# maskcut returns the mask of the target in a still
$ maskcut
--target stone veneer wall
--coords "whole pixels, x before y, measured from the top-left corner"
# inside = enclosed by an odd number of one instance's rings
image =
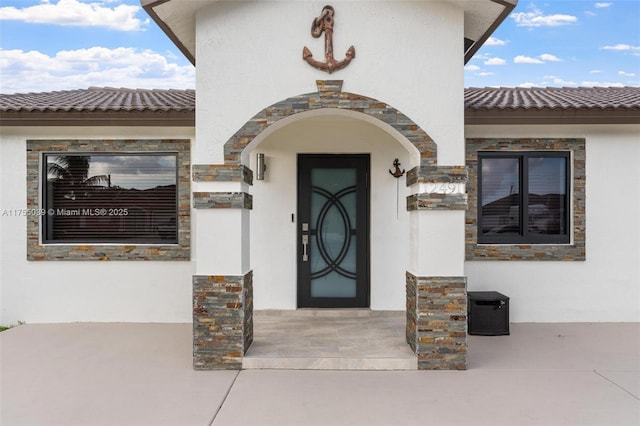
[[[27,209],[40,209],[41,185],[43,180],[41,173],[42,153],[90,153],[162,153],[173,152],[177,153],[178,178],[177,182],[178,200],[178,244],[167,245],[157,244],[50,244],[44,245],[40,243],[40,216],[31,216],[27,217],[27,259],[31,261],[76,261],[80,260],[97,261],[122,260],[149,260],[166,261],[179,260],[186,261],[190,260],[190,228],[190,200],[191,196],[190,185],[190,139],[172,140],[167,139],[157,140],[122,140],[90,139],[92,140],[27,140]]]
[[[469,174],[467,189],[469,207],[466,214],[466,260],[539,260],[582,261],[586,259],[586,164],[585,139],[557,139],[547,138],[525,139],[492,139],[476,138],[466,140],[466,163]],[[572,168],[571,173],[573,177],[571,188],[572,203],[571,210],[573,230],[571,244],[539,244],[535,245],[519,244],[510,245],[506,244],[477,244],[478,191],[478,151],[508,151],[512,152],[525,151],[569,151],[572,155]]]
[[[427,193],[421,193],[419,194],[413,194],[407,197],[407,211],[422,210],[467,210],[467,194],[449,194],[435,193],[431,194]]]
[[[468,206],[467,197],[467,193],[446,193],[454,188],[456,184],[466,185],[468,179],[466,166],[441,166],[439,167],[417,167],[408,171],[406,175],[406,185],[411,186],[419,183],[430,184],[436,184],[440,186],[439,192],[412,194],[406,198],[407,211],[424,210],[466,210]]]
[[[249,348],[253,341],[253,273],[249,272],[243,276],[193,276],[193,361],[194,369],[202,370],[219,369],[241,369],[243,356]]]
[[[253,206],[253,198],[250,194],[242,192],[193,192],[193,208],[199,209],[202,208],[213,208],[246,209],[251,210]]]
[[[202,370],[225,369],[242,369],[242,357],[253,343],[253,273],[249,272],[243,276],[193,276],[193,361],[194,369]],[[194,182],[236,182],[253,185],[253,172],[245,166],[237,164],[226,165],[202,164],[193,166],[192,175]],[[193,209],[240,209],[251,210],[253,206],[252,196],[244,192],[193,192]]]
[[[408,272],[406,276],[407,312],[406,340],[418,358],[418,370],[466,370],[467,303],[466,277],[417,277]]]

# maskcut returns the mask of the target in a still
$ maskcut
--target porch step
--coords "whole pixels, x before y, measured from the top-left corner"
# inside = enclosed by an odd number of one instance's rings
[[[404,311],[372,311],[367,309],[347,310],[314,310],[307,309],[292,311],[254,311],[254,342],[243,359],[243,369],[296,369],[335,370],[417,370],[417,360],[405,341],[405,327],[406,315]]]
[[[243,369],[278,369],[301,370],[417,370],[417,359],[415,355],[411,355],[406,357],[270,357],[248,356],[243,358]]]

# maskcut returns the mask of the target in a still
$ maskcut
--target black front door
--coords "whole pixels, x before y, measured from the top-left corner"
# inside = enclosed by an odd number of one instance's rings
[[[369,307],[369,177],[370,155],[312,155],[300,154],[298,158],[298,252],[298,307],[336,308]]]

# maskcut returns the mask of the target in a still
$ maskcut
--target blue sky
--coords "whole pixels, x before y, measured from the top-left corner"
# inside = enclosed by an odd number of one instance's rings
[[[152,21],[141,7],[139,0],[0,0],[0,93],[40,92],[102,86],[137,88],[195,88],[195,69]],[[640,86],[640,0],[597,1],[579,0],[556,0],[544,2],[520,0],[518,6],[465,67],[465,87],[501,86],[505,87],[562,86]]]
[[[640,86],[640,0],[626,0],[601,2],[582,0],[577,1],[557,0],[542,2],[532,2],[520,0],[515,10],[494,33],[491,38],[465,67],[465,87],[503,86],[508,87],[559,86]]]

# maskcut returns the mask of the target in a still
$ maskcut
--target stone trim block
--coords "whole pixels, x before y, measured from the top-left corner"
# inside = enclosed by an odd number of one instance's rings
[[[197,370],[233,369],[242,369],[242,359],[253,342],[253,273],[251,271],[243,276],[193,276],[193,367]]]
[[[586,142],[584,138],[517,138],[509,139],[503,138],[497,139],[471,138],[466,140],[466,163],[469,173],[467,189],[469,207],[466,214],[465,238],[466,242],[466,260],[511,260],[520,261],[539,260],[562,261],[584,261],[586,257],[586,155],[585,146]],[[512,152],[527,151],[570,151],[572,155],[572,174],[573,178],[571,186],[572,205],[571,209],[573,229],[572,244],[538,244],[534,245],[520,244],[515,245],[501,244],[477,244],[478,195],[478,155],[479,151],[508,151]]]
[[[252,195],[244,192],[193,192],[193,208],[198,209],[246,209],[251,210],[253,206]]]
[[[407,172],[406,177],[406,185],[411,186],[418,183],[466,183],[468,179],[468,174],[466,166],[439,166],[437,167],[415,167]]]
[[[142,260],[165,261],[189,261],[191,248],[190,237],[191,188],[190,167],[190,155],[191,141],[187,139],[149,139],[129,140],[120,139],[114,140],[96,139],[82,140],[65,139],[61,140],[27,140],[27,174],[26,181],[27,193],[26,208],[31,209],[40,209],[41,187],[41,164],[42,154],[55,152],[66,153],[165,153],[170,152],[177,153],[178,178],[177,182],[178,200],[178,244],[167,245],[155,244],[40,244],[40,218],[36,216],[27,216],[27,260],[34,261],[121,261]]]
[[[467,302],[466,277],[418,277],[408,272],[406,276],[407,312],[406,341],[418,357],[418,370],[465,370],[467,364],[466,360],[467,348]]]
[[[352,93],[342,92],[342,80],[316,80],[318,91],[289,98],[266,108],[254,116],[227,141],[224,146],[224,162],[228,165],[241,165],[241,154],[251,141],[271,125],[283,119],[299,113],[324,108],[335,108],[359,112],[387,123],[409,141],[419,151],[421,160],[420,165],[424,167],[437,167],[437,147],[432,138],[422,129],[404,114],[381,101]]]
[[[316,83],[320,97],[324,97],[331,96],[336,93],[342,92],[343,80],[316,80]]]
[[[253,315],[253,275],[252,271],[243,277],[243,306],[244,310],[243,327],[243,333],[244,355],[250,347],[253,341],[253,332],[254,328]]]
[[[467,194],[452,194],[430,193],[421,193],[419,194],[414,194],[407,197],[407,211],[424,210],[467,210]]]
[[[252,186],[253,180],[253,173],[250,169],[243,165],[226,165],[213,164],[209,165],[192,165],[192,177],[194,182],[242,182]]]

